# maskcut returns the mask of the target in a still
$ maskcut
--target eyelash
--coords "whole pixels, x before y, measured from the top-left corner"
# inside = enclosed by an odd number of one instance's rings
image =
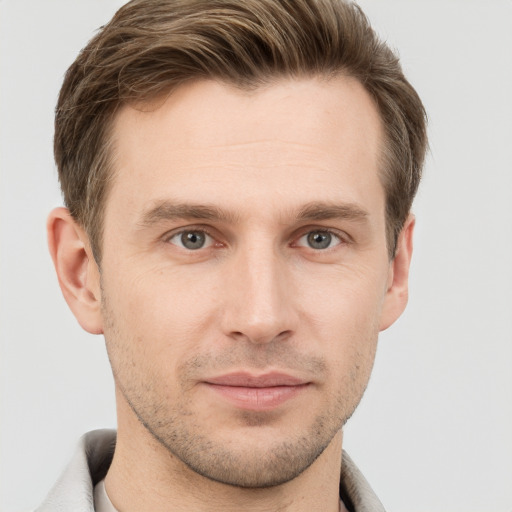
[[[211,239],[213,243],[208,245],[208,247],[202,247],[196,250],[210,247],[211,245],[215,245],[216,240],[216,236],[207,229],[203,227],[188,227],[190,228],[179,230],[181,231],[171,233],[164,236],[164,242],[172,244],[172,241],[174,238],[179,237],[187,233],[199,233],[205,235]],[[194,250],[181,246],[177,244],[173,244],[179,247],[190,252],[194,252]],[[216,242],[220,245],[225,245],[218,242]]]
[[[318,253],[323,252],[327,252],[332,250],[339,246],[349,244],[351,241],[350,237],[346,234],[327,228],[321,226],[317,227],[308,226],[308,227],[302,229],[299,235],[294,237],[294,241],[290,245],[293,247],[304,247]],[[170,243],[188,252],[195,252],[203,249],[207,249],[215,245],[219,247],[225,246],[225,244],[217,240],[218,236],[214,234],[208,229],[202,226],[195,227],[194,226],[167,234],[163,238],[164,243]],[[299,240],[313,233],[318,233],[327,234],[337,239],[338,241],[335,246],[318,249],[316,249],[307,245],[299,245]],[[201,246],[194,250],[172,242],[174,238],[182,236],[187,233],[195,233],[204,235],[213,241],[206,246]]]
[[[318,227],[316,228],[308,228],[308,230],[302,233],[296,240],[299,241],[303,238],[309,235],[314,233],[318,233],[327,234],[337,239],[339,243],[336,243],[334,247],[329,247],[322,249],[314,249],[313,247],[307,246],[308,248],[313,250],[316,252],[326,252],[340,245],[344,245],[348,243],[347,236],[344,236],[338,232],[328,228]],[[297,241],[292,244],[297,246]]]

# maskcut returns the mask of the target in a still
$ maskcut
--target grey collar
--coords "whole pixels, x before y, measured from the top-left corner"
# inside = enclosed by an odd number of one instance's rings
[[[86,434],[80,439],[79,444],[69,464],[40,507],[34,512],[94,512],[94,486],[105,477],[112,460],[116,441],[116,430],[96,430]],[[386,511],[362,474],[347,454],[343,451],[340,485],[340,496],[350,512],[384,512]]]

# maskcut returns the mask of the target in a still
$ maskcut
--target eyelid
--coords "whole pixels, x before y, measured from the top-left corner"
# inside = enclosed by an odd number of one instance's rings
[[[171,241],[174,238],[187,232],[197,232],[202,233],[212,240],[212,241],[200,249],[205,249],[209,248],[213,245],[222,243],[218,241],[218,235],[213,234],[212,230],[205,226],[199,225],[193,225],[191,226],[183,226],[170,231],[165,233],[161,238],[164,243],[169,243],[185,250],[190,251],[181,245],[176,244]]]
[[[346,232],[335,229],[329,227],[321,226],[306,226],[301,228],[297,235],[292,243],[292,246],[305,247],[314,250],[316,250],[306,245],[298,245],[298,241],[309,234],[313,232],[318,232],[327,233],[337,238],[339,242],[335,247],[341,245],[345,245],[349,244],[354,240]],[[329,251],[330,249],[334,249],[334,247],[329,247],[331,248],[323,249],[323,251]]]
[[[218,233],[209,226],[199,225],[190,225],[188,226],[182,226],[167,232],[160,239],[165,243],[172,243],[171,239],[186,232],[202,232],[214,241],[203,248],[208,248],[214,245],[223,246],[226,244],[218,239],[221,238]],[[354,241],[350,235],[343,231],[320,225],[309,225],[301,228],[293,236],[291,246],[296,246],[303,247],[296,244],[301,238],[310,233],[315,231],[328,233],[337,238],[340,242],[335,246],[349,244]],[[180,245],[174,244],[173,245],[180,247]],[[327,251],[330,249],[326,249],[323,251]]]

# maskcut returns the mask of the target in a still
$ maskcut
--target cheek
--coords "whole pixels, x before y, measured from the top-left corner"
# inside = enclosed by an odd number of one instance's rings
[[[351,294],[341,296],[337,307],[330,310],[331,320],[323,323],[325,327],[320,336],[324,354],[330,366],[329,387],[336,402],[350,416],[357,406],[368,384],[375,358],[378,336],[378,318],[376,314],[378,309],[375,305],[375,301],[367,301],[368,297],[355,296]]]
[[[307,332],[306,339],[315,338],[320,348],[328,359],[337,375],[350,375],[352,380],[368,379],[374,359],[379,329],[379,321],[384,297],[385,277],[369,269],[365,272],[341,272],[322,283],[319,279],[315,279],[316,287],[309,287],[309,293],[302,292],[301,302],[306,305],[301,312]]]
[[[326,272],[321,268],[316,272],[308,272],[303,274],[306,278],[302,277],[302,283],[298,292],[295,296],[302,313],[309,317],[320,326],[355,335],[359,332],[363,333],[374,329],[381,312],[385,295],[387,273],[373,265],[367,265],[360,268],[335,267]]]
[[[173,361],[180,360],[181,354],[185,354],[192,344],[199,348],[198,344],[203,340],[216,316],[213,305],[217,303],[211,297],[211,286],[205,286],[204,281],[193,279],[178,273],[163,272],[158,269],[152,269],[129,278],[124,272],[110,273],[111,276],[125,275],[124,279],[115,279],[115,282],[103,282],[102,287],[104,292],[106,324],[105,337],[117,339],[116,344],[122,343],[126,350],[133,352],[138,360],[144,359],[150,364],[158,365],[160,361],[168,365]]]

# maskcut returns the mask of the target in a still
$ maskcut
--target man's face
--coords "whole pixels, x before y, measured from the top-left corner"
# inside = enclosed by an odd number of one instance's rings
[[[392,322],[385,307],[392,274],[385,238],[385,198],[378,174],[381,129],[377,110],[361,85],[353,79],[339,78],[330,81],[289,79],[249,94],[208,80],[180,87],[165,100],[137,108],[125,107],[117,117],[113,133],[116,171],[105,213],[101,282],[103,329],[120,399],[161,445],[195,471],[214,480],[249,487],[267,486],[290,480],[306,469],[336,438],[362,396],[370,374],[379,330]]]

